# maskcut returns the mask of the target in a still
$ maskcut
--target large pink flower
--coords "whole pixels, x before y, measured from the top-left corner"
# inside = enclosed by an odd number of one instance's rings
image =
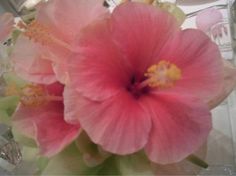
[[[69,144],[78,136],[80,127],[79,124],[73,125],[69,124],[64,121],[64,109],[62,99],[63,86],[59,83],[55,83],[47,86],[39,85],[31,85],[24,88],[21,94],[21,103],[13,116],[13,124],[16,129],[24,135],[31,138],[35,139],[40,149],[40,153],[45,156],[51,157],[61,151],[66,146]]]
[[[84,27],[95,21],[105,17],[108,13],[107,9],[103,5],[103,0],[50,0],[49,2],[40,4],[37,10],[37,15],[35,21],[28,25],[22,23],[18,26],[25,30],[24,34],[17,41],[12,55],[12,59],[14,62],[15,71],[23,78],[33,82],[45,84],[50,84],[56,81],[57,79],[62,82],[66,82],[68,78],[66,68],[67,58],[75,52],[77,52],[75,42],[81,31]]]
[[[12,14],[8,13],[6,13],[0,16],[0,41],[4,40],[6,36],[10,33],[10,31],[12,28],[14,23],[14,19]]]
[[[217,46],[201,31],[191,29],[181,31],[178,27],[174,18],[166,12],[152,6],[131,2],[118,6],[114,11],[110,19],[100,21],[86,29],[78,42],[80,46],[80,54],[70,59],[69,64],[69,74],[71,81],[71,85],[66,87],[64,91],[66,120],[71,123],[81,123],[81,127],[86,131],[91,139],[108,151],[118,154],[129,154],[144,148],[149,158],[155,162],[165,164],[180,161],[201,146],[206,139],[211,129],[211,115],[206,102],[214,96],[220,89],[222,80],[222,60]]]

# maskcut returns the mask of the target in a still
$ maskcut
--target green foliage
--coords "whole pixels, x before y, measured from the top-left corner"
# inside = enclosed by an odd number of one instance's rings
[[[162,9],[166,10],[167,11],[175,17],[180,27],[182,25],[186,18],[186,16],[184,12],[176,5],[173,3],[167,2],[163,2],[165,3],[157,3],[157,7],[158,6]]]
[[[11,124],[11,116],[15,110],[19,101],[19,97],[15,96],[9,96],[7,97],[0,97],[0,123],[3,123],[9,125]]]

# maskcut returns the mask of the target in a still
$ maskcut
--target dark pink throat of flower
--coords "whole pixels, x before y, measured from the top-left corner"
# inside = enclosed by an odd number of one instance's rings
[[[146,79],[144,81],[140,82],[136,82],[135,77],[132,78],[129,85],[128,84],[127,90],[130,92],[137,98],[146,93],[151,89],[165,89],[173,87],[176,83],[177,81],[181,79],[182,75],[181,69],[179,68],[174,64],[164,60],[162,60],[157,64],[155,64],[149,67],[144,75]]]

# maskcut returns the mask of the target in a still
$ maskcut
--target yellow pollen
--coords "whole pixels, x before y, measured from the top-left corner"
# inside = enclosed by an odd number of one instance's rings
[[[71,50],[71,48],[68,44],[63,41],[59,40],[58,38],[54,36],[50,29],[46,26],[35,20],[29,24],[27,25],[22,22],[20,22],[16,25],[23,30],[24,30],[24,35],[30,39],[31,40],[35,42],[39,43],[43,45],[55,45],[55,44],[65,48]]]
[[[180,68],[179,68],[174,64],[164,60],[163,60],[156,64],[150,66],[145,74],[145,75],[147,78],[147,83],[150,87],[167,88],[174,86],[174,85],[182,76],[182,72]]]
[[[63,101],[63,99],[61,96],[49,95],[46,89],[43,87],[39,85],[33,85],[31,84],[26,86],[21,90],[20,95],[20,100],[23,105],[33,107],[42,106],[40,105],[45,105],[51,101]]]

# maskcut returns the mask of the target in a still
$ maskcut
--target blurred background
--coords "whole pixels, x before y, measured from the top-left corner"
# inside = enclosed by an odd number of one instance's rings
[[[38,3],[42,0],[1,0],[0,3],[0,14],[6,12],[10,12],[14,14],[16,16],[22,15],[27,13],[27,9],[28,10],[32,8]]]

